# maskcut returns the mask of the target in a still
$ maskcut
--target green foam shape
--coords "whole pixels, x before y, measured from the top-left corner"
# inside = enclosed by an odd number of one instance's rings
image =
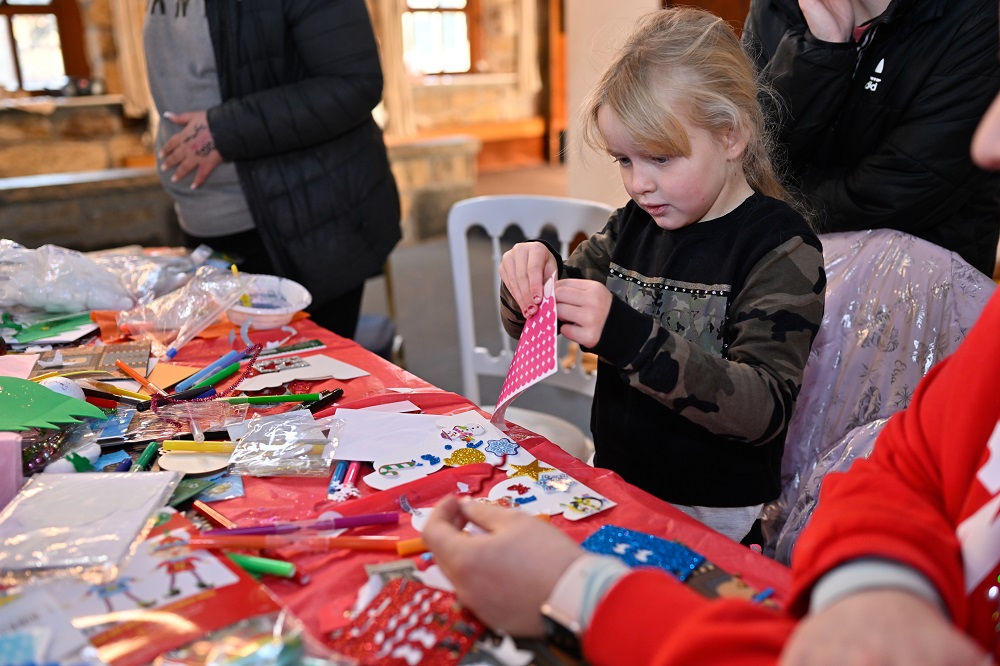
[[[99,408],[83,400],[63,395],[35,382],[23,379],[8,377],[0,377],[0,431],[17,431],[32,428],[58,428],[63,424],[79,422],[79,417],[107,418],[106,414]]]

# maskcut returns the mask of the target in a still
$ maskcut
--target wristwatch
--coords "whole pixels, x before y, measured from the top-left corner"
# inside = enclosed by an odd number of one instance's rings
[[[554,603],[551,599],[542,605],[540,609],[546,640],[553,646],[573,657],[578,659],[582,658],[582,650],[580,640],[582,633],[582,628],[574,612],[566,612],[558,607],[558,600]]]

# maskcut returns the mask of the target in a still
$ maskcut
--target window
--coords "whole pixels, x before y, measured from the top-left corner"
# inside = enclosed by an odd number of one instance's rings
[[[478,21],[472,6],[475,0],[406,0],[407,10],[402,15],[403,33],[403,58],[409,71],[420,74],[463,73],[473,71],[477,59],[477,42],[474,28]]]
[[[8,90],[36,92],[61,89],[69,78],[89,78],[89,71],[83,49],[82,28],[79,11],[76,0],[0,0],[0,86]]]

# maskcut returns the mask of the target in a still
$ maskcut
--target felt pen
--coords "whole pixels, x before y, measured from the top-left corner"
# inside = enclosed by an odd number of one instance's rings
[[[144,395],[140,401],[129,397],[86,386],[81,386],[85,397],[89,403],[91,398],[95,398],[115,403],[110,407],[113,409],[122,404],[138,408],[144,402],[148,402],[148,398]],[[97,404],[101,407],[106,406],[103,404]]]
[[[310,529],[319,531],[385,524],[399,524],[399,512],[392,511],[383,513],[363,514],[352,516],[341,516],[330,519],[282,523],[226,529],[203,531],[201,536],[252,535],[283,534],[304,529]]]
[[[202,388],[197,388],[168,394],[162,397],[177,401],[189,400],[192,398],[210,398],[216,395],[215,388],[206,389]],[[151,398],[135,404],[136,411],[146,411],[150,409],[152,405]],[[163,404],[167,401],[160,401]]]
[[[188,400],[205,396],[215,390],[211,388],[196,387],[168,394],[166,397],[170,399],[179,401],[184,400]]]
[[[127,472],[132,466],[133,462],[130,456],[120,462],[114,469],[115,472]]]
[[[136,381],[146,389],[152,393],[156,393],[160,395],[164,395],[167,393],[154,384],[120,359],[116,359],[115,364],[121,371]]]
[[[236,447],[236,443],[231,441],[204,441],[200,442],[188,440],[165,440],[162,447],[166,451],[172,451],[232,454]],[[326,444],[296,444],[292,443],[276,444],[257,443],[262,452],[271,452],[281,456],[292,456],[305,454],[312,455],[322,455],[326,449]]]
[[[231,553],[226,553],[227,557],[246,571],[252,574],[264,574],[273,575],[286,578],[293,578],[296,572],[296,568],[294,564],[287,561],[241,554]]]
[[[347,471],[348,461],[344,460],[341,460],[337,462],[328,485],[328,497],[337,492],[341,487]]]
[[[323,395],[315,392],[309,394],[296,394],[274,395],[252,396],[241,396],[225,398],[221,399],[231,404],[262,404],[292,402],[303,402],[318,401]]]
[[[208,519],[223,528],[236,528],[237,524],[201,500],[195,500],[192,504],[192,508],[200,513]]]
[[[102,390],[109,393],[123,397],[131,398],[142,401],[149,398],[145,395],[127,390],[111,383],[99,381],[92,381],[91,383],[94,389]]]
[[[157,454],[159,447],[159,443],[155,441],[151,441],[146,447],[140,455],[135,464],[132,468],[131,472],[145,471],[148,470]]]
[[[320,398],[315,401],[301,404],[297,409],[306,409],[314,414],[328,406],[339,399],[344,395],[344,389],[339,387],[328,391],[320,392]]]
[[[244,352],[234,350],[227,353],[218,359],[192,375],[177,383],[176,388],[177,391],[182,391],[192,387],[198,382],[208,377],[216,372],[220,369],[240,360],[244,357]]]
[[[191,388],[207,388],[211,387],[237,372],[240,367],[239,361],[235,361],[230,364],[220,369],[216,372],[208,377],[201,380],[194,384]]]
[[[236,442],[228,441],[206,441],[200,442],[185,440],[166,440],[161,443],[165,451],[179,451],[209,453],[221,453],[230,454],[235,450]]]
[[[398,556],[403,557],[419,554],[429,550],[421,537],[417,537],[411,539],[401,540],[396,543],[396,551]]]
[[[400,538],[393,536],[319,536],[315,535],[305,536],[283,535],[235,535],[229,536],[221,535],[208,537],[202,536],[192,536],[189,541],[189,546],[195,548],[227,549],[231,548],[242,549],[273,549],[288,546],[300,546],[315,550],[332,550],[336,549],[386,551],[396,552]]]

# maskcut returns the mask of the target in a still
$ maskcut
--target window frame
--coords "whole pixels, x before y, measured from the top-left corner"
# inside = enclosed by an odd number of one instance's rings
[[[482,39],[479,33],[480,19],[480,4],[478,0],[466,0],[465,8],[444,8],[440,7],[428,8],[421,7],[419,8],[411,7],[408,0],[404,2],[403,13],[444,13],[457,12],[465,14],[468,28],[468,35],[470,54],[470,64],[469,69],[462,71],[447,71],[428,74],[433,76],[440,75],[454,75],[478,73],[477,63],[481,60]]]
[[[57,23],[65,75],[72,78],[90,78],[90,69],[84,48],[83,27],[77,0],[51,0],[48,4],[12,5],[4,0],[0,0],[0,14],[10,17],[14,15],[39,14],[53,15]],[[22,73],[17,50],[17,43],[13,32],[12,21],[9,19],[1,24],[0,28],[7,31],[11,49],[10,53],[18,83],[18,92],[34,95],[44,95],[51,91],[41,90],[24,90]]]

